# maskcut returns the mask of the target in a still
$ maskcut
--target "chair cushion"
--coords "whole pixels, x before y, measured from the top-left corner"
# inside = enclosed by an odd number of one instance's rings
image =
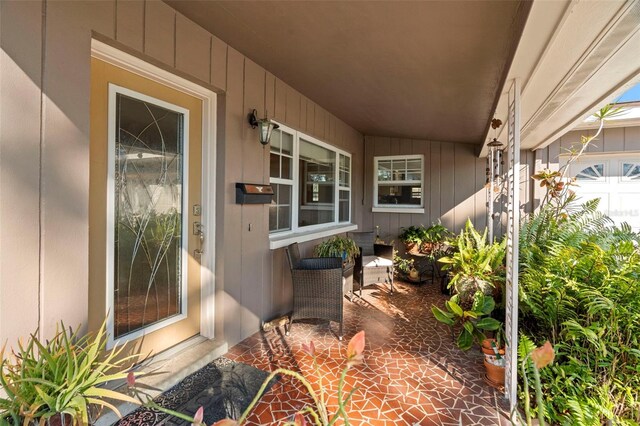
[[[388,259],[376,256],[363,256],[362,260],[363,268],[384,267],[393,267],[393,261]]]

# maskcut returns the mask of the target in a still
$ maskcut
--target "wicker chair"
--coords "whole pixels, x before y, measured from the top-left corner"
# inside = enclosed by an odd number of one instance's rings
[[[376,237],[374,232],[350,232],[348,237],[353,239],[360,250],[360,255],[355,258],[355,274],[360,286],[360,296],[362,296],[362,289],[366,286],[377,283],[386,283],[390,284],[390,293],[394,292],[393,281],[393,245],[388,245],[375,243]]]
[[[293,289],[293,311],[291,317],[291,321],[299,319],[322,319],[339,323],[338,339],[342,341],[343,333],[343,271],[341,258],[300,258],[298,243],[293,243],[286,248],[287,256],[291,270]],[[287,333],[290,333],[291,324]]]

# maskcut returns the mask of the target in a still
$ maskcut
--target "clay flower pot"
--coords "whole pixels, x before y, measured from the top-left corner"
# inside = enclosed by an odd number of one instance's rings
[[[494,357],[496,356],[492,342],[497,348],[497,343],[496,339],[489,338],[482,341],[482,345],[481,347],[482,351],[485,356],[485,357],[490,356]],[[500,356],[504,356],[505,352],[505,351],[504,347],[498,348],[498,352]]]
[[[419,251],[420,247],[418,244],[411,242],[405,242],[405,251],[409,254],[419,254]]]
[[[495,387],[500,387],[504,386],[505,382],[505,367],[503,366],[493,364],[486,359],[485,358],[484,364],[486,371],[486,379],[489,384]]]

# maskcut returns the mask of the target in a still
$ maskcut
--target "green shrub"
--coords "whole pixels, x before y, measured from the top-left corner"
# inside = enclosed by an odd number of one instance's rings
[[[587,203],[579,207],[569,206],[569,210],[558,214],[555,207],[546,208],[525,223],[521,231],[520,320],[521,331],[534,341],[551,340],[557,352],[555,364],[541,372],[547,415],[551,423],[577,425],[599,425],[608,420],[615,424],[637,424],[640,420],[640,270],[639,235],[632,232],[628,226],[615,227],[609,219],[596,211],[598,201]]]

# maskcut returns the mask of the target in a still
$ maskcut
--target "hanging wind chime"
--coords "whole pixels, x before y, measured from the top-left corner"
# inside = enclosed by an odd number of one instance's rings
[[[493,231],[495,218],[499,217],[500,213],[495,211],[495,203],[501,194],[503,185],[502,172],[504,163],[503,156],[504,150],[502,149],[503,145],[497,138],[497,130],[502,124],[501,120],[494,118],[491,122],[491,126],[494,130],[494,138],[487,145],[489,149],[486,161],[486,181],[485,188],[487,188],[487,208],[489,241],[493,241],[494,232]]]

